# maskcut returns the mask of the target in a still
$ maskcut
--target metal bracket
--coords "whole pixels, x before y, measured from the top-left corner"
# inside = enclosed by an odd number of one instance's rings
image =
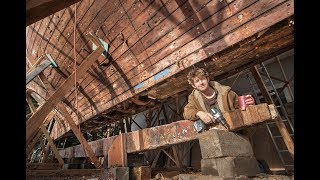
[[[27,74],[26,79],[26,84],[27,84],[31,81],[40,73],[49,66],[55,68],[59,67],[58,66],[51,56],[49,55],[51,54],[46,54],[47,59],[38,66],[36,67],[31,71]]]
[[[93,43],[92,48],[93,50],[97,49],[98,46],[103,46],[103,47],[105,50],[102,54],[106,59],[108,54],[107,51],[108,53],[108,49],[109,45],[106,42],[101,39],[97,37],[92,33],[90,32],[88,35],[89,38],[91,39]]]

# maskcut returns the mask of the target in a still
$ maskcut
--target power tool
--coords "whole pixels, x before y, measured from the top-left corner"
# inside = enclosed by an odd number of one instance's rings
[[[222,115],[219,109],[215,107],[211,107],[210,112],[213,117],[214,117],[215,121],[221,124],[227,129],[229,130],[229,128],[228,124],[227,124],[225,119]]]

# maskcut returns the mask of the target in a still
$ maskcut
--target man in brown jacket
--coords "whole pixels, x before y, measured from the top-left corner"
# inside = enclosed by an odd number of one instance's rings
[[[210,81],[208,72],[202,68],[193,68],[188,74],[187,78],[190,85],[194,88],[188,98],[188,104],[184,107],[184,111],[183,115],[185,119],[190,120],[195,120],[200,119],[206,124],[211,124],[216,121],[213,116],[209,113],[212,106],[218,108],[222,113],[231,111],[239,108],[238,100],[238,96],[235,92],[231,90],[231,87],[223,85],[215,81]],[[246,102],[247,105],[254,104],[253,98],[249,98]],[[250,94],[246,96],[251,96]]]

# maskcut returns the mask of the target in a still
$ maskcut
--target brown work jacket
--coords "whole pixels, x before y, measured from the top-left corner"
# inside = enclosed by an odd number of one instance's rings
[[[238,108],[239,108],[238,101],[238,96],[234,91],[233,92],[229,86],[222,85],[219,83],[215,81],[211,81],[210,80],[209,85],[217,90],[217,100],[216,102],[218,107],[222,113],[232,111]],[[198,118],[195,114],[199,111],[209,112],[210,107],[208,103],[205,103],[208,101],[205,101],[203,96],[200,91],[194,89],[191,93],[188,98],[188,104],[184,107],[184,111],[183,113],[184,119],[189,120],[197,120]]]

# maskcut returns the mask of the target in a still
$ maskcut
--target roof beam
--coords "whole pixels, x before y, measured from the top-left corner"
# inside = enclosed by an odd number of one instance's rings
[[[26,0],[26,26],[28,26],[42,19],[55,13],[80,1],[81,0]]]

